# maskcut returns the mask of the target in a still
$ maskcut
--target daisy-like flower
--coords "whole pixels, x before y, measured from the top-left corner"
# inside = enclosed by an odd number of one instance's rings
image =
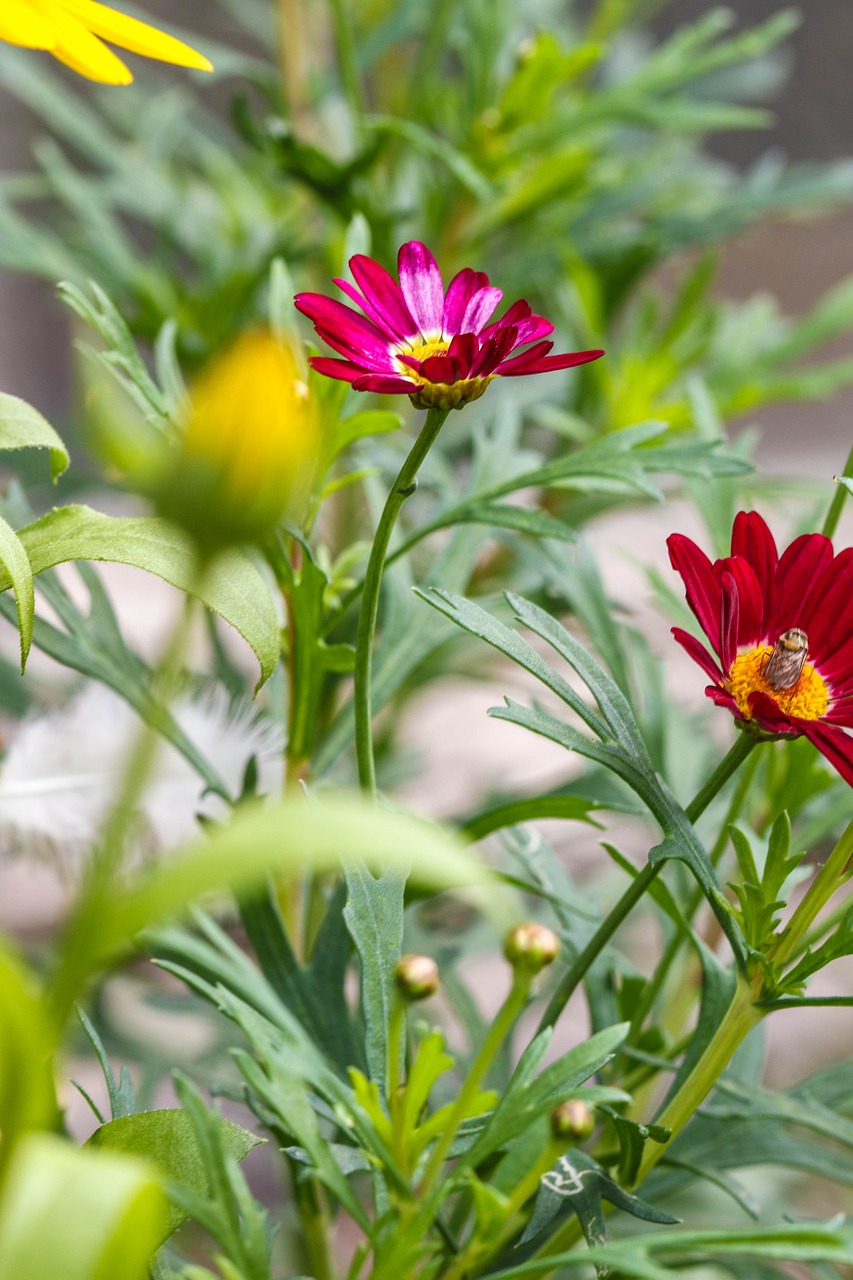
[[[334,281],[364,314],[322,294],[302,293],[295,297],[295,306],[312,321],[319,336],[344,358],[313,357],[311,365],[326,376],[350,382],[356,390],[408,394],[416,408],[458,409],[481,396],[494,377],[515,377],[558,370],[592,361],[605,353],[599,349],[550,356],[553,343],[544,339],[554,330],[551,322],[533,313],[525,300],[516,301],[497,322],[490,319],[502,297],[501,290],[490,285],[487,275],[466,267],[452,279],[445,292],[439,268],[430,250],[416,240],[401,246],[398,256],[399,284],[374,259],[357,254],[348,263],[358,287],[338,278]]]
[[[713,562],[689,539],[676,533],[667,540],[671,562],[684,581],[687,601],[710,642],[713,655],[703,643],[678,627],[672,634],[712,680],[705,693],[717,704],[726,708],[751,731],[767,735],[806,736],[851,786],[853,782],[853,739],[845,730],[853,727],[853,547],[834,555],[831,541],[820,533],[806,534],[796,539],[780,556],[766,523],[758,514],[739,512],[734,522],[731,556]]]
[[[86,78],[106,84],[121,85],[130,83],[133,77],[129,69],[107,46],[103,40],[134,53],[186,67],[209,71],[213,69],[209,60],[182,42],[148,25],[93,0],[0,0],[0,39],[27,48],[45,50]]]

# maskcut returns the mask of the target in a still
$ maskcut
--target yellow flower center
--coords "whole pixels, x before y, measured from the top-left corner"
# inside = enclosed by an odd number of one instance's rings
[[[411,394],[412,403],[418,408],[428,409],[433,407],[445,409],[459,408],[483,395],[494,375],[464,379],[451,383],[440,383],[431,381],[402,361],[397,361],[401,373],[418,384],[419,390]],[[443,339],[435,338],[400,349],[399,354],[409,355],[422,362],[432,357],[446,354],[451,343]]]
[[[785,715],[807,720],[818,720],[826,714],[829,701],[829,690],[824,680],[811,664],[806,662],[796,683],[788,689],[778,689],[765,679],[764,672],[768,660],[773,651],[773,646],[763,645],[738,654],[731,666],[728,679],[729,688],[743,716],[748,719],[752,718],[748,700],[750,695],[755,692],[767,693],[773,699]]]

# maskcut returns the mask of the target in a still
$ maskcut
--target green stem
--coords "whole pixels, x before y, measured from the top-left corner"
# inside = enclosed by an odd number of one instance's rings
[[[821,868],[774,945],[767,951],[767,958],[779,968],[801,949],[801,942],[823,908],[849,879],[853,870],[853,821],[850,822],[825,863]]]
[[[830,538],[834,536],[846,499],[848,491],[844,485],[836,483],[836,488],[826,516],[822,530],[823,535]],[[844,466],[841,476],[847,478],[853,477],[853,449],[852,447]]]
[[[447,410],[433,408],[428,411],[423,427],[412,449],[404,462],[387,498],[377,529],[365,574],[356,643],[354,700],[356,749],[360,786],[366,793],[376,794],[375,768],[371,726],[372,654],[382,578],[388,547],[399,513],[405,501],[416,489],[418,472],[448,414]]]
[[[632,1030],[628,1040],[633,1038],[657,1000],[672,966],[681,948],[689,939],[689,933],[675,931],[662,954],[661,959],[653,975],[642,994],[632,1018]],[[735,789],[719,834],[710,852],[710,862],[716,867],[728,841],[728,828],[737,818],[749,792],[759,760],[757,754],[751,754],[748,759]],[[690,923],[704,898],[701,888],[697,887],[685,910],[685,919]]]
[[[653,866],[648,863],[638,874],[583,950],[576,958],[554,992],[539,1024],[538,1031],[553,1026],[568,1001],[592,965],[623,921],[649,888],[662,868],[663,862]],[[745,733],[739,733],[732,747],[685,810],[688,820],[695,822],[732,774],[746,758],[757,743],[756,739]]]
[[[695,1113],[714,1086],[747,1034],[763,1015],[763,1011],[755,1007],[756,993],[749,981],[739,975],[733,999],[719,1026],[692,1071],[654,1122],[672,1131],[668,1144],[646,1143],[634,1185],[641,1183]]]
[[[746,732],[742,731],[737,733],[734,743],[726,755],[691,802],[686,807],[685,812],[691,823],[695,823],[731,776],[747,758],[760,740]]]
[[[518,1017],[525,1007],[530,989],[531,975],[520,968],[514,971],[512,986],[503,1005],[496,1016],[473,1062],[445,1124],[442,1134],[435,1143],[418,1189],[423,1200],[427,1200],[440,1175],[445,1161],[461,1124],[467,1118],[468,1112],[495,1057],[509,1036]]]
[[[683,1129],[712,1089],[739,1046],[766,1011],[756,1007],[756,992],[747,980],[739,976],[733,999],[720,1024],[697,1063],[675,1095],[654,1122],[666,1127],[672,1132],[667,1144],[647,1142],[633,1187],[638,1186],[656,1164],[668,1151],[671,1143]],[[581,1240],[582,1234],[578,1219],[574,1217],[560,1228],[532,1257],[537,1260],[565,1253]],[[554,1272],[539,1272],[539,1280],[547,1280]]]

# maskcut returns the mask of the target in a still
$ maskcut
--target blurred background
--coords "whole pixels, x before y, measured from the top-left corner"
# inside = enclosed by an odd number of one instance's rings
[[[801,24],[767,66],[761,99],[770,104],[776,121],[771,128],[728,132],[711,137],[708,147],[715,155],[745,172],[772,152],[794,162],[853,159],[853,118],[850,71],[853,54],[853,20],[849,0],[825,0],[803,7]],[[830,287],[853,271],[853,210],[824,217],[818,224],[790,219],[769,220],[724,246],[717,292],[740,300],[761,291],[775,295],[785,315],[801,315]],[[0,267],[0,387],[29,400],[60,426],[74,395],[69,312],[56,301],[51,285],[21,278]],[[759,426],[763,442],[759,457],[771,471],[820,476],[843,461],[853,409],[853,388],[823,403],[767,405],[749,419]],[[225,40],[239,48],[246,40],[222,8],[202,0],[147,0],[144,9],[154,22],[161,17],[197,34],[200,49],[208,40]],[[43,125],[0,83],[0,173],[26,171],[32,151],[44,133]],[[659,11],[648,28],[652,38],[661,39],[716,7],[698,0],[674,0]],[[771,0],[739,0],[734,7],[739,28],[751,27],[774,16],[784,7]],[[202,89],[208,102],[227,104],[235,82],[225,81]],[[827,349],[826,355],[853,354],[849,338]],[[138,59],[131,59],[136,74],[154,74]]]

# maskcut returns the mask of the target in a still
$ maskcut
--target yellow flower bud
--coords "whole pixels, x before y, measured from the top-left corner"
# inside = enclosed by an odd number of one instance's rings
[[[308,390],[302,355],[265,329],[246,332],[200,375],[191,388],[183,435],[169,476],[159,491],[160,507],[165,515],[188,528],[204,547],[262,539],[304,495],[312,463],[318,451],[318,418]]]

